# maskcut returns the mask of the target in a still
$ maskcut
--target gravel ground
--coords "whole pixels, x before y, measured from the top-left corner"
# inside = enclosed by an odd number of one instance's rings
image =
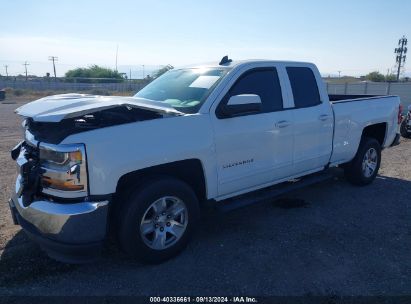
[[[7,202],[15,177],[15,166],[9,155],[9,151],[20,139],[19,119],[12,112],[23,100],[16,100],[14,104],[0,104],[0,295],[7,295],[241,295],[411,295],[411,236],[410,232],[411,172],[411,140],[403,140],[400,146],[384,151],[380,175],[372,185],[363,188],[351,186],[341,177],[289,194],[288,198],[305,200],[296,208],[286,208],[277,202],[267,202],[221,215],[217,214],[204,218],[200,230],[189,246],[181,255],[161,265],[147,266],[126,258],[113,245],[108,248],[99,262],[85,265],[67,265],[51,260],[34,244],[29,241],[19,227],[12,224]]]

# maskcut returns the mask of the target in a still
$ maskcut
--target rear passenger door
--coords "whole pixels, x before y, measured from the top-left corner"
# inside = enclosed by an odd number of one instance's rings
[[[292,167],[293,132],[292,119],[292,110],[284,111],[283,101],[287,98],[282,89],[277,67],[265,67],[263,68],[251,68],[232,80],[228,92],[222,92],[223,96],[215,109],[216,116],[212,115],[215,138],[215,142],[217,161],[218,185],[218,192],[220,197],[240,192],[245,192],[250,189],[263,186],[288,175]],[[255,94],[259,96],[262,103],[261,112],[231,117],[222,117],[218,115],[219,107],[227,103],[230,97],[243,94]]]
[[[329,161],[332,150],[333,124],[333,115],[331,107],[329,103],[320,93],[317,82],[322,81],[318,73],[314,73],[310,67],[292,66],[287,66],[286,69],[291,89],[294,105],[294,148],[293,152],[294,166],[293,170],[294,174],[299,174],[305,172],[318,170],[325,166]]]

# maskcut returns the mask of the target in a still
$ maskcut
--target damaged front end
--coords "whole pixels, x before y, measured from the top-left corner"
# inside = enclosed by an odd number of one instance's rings
[[[90,195],[86,150],[87,143],[62,144],[63,140],[73,134],[124,124],[163,118],[182,114],[178,111],[149,101],[130,98],[114,97],[110,98],[70,94],[63,96],[53,96],[33,102],[19,108],[15,111],[26,119],[23,123],[25,140],[17,145],[10,153],[17,164],[18,172],[15,189],[9,202],[14,222],[22,227],[29,236],[42,246],[51,257],[66,262],[81,262],[91,260],[100,252],[107,233],[108,209],[112,198],[110,194],[106,195]]]
[[[47,142],[53,144],[58,144],[65,138],[70,135],[74,134],[117,125],[162,118],[166,115],[165,114],[144,109],[134,108],[127,106],[118,106],[118,107],[102,110],[72,118],[66,118],[58,122],[50,122],[36,121],[32,118],[27,118],[26,123],[26,127],[37,140],[43,142]]]
[[[18,174],[16,186],[16,196],[22,200],[23,206],[27,207],[35,200],[47,198],[76,199],[83,199],[89,195],[88,190],[87,162],[85,148],[84,144],[56,145],[26,140],[17,145],[11,152],[12,158],[17,162]]]
[[[79,198],[88,196],[86,148],[85,144],[59,144],[69,135],[122,124],[132,123],[140,121],[163,118],[165,114],[147,110],[125,106],[115,107],[71,118],[66,118],[58,122],[39,122],[27,117],[24,123],[26,140],[11,151],[12,158],[16,160],[20,171],[21,184],[25,191],[20,191],[19,195],[24,197],[23,201],[27,202],[33,199],[33,195],[39,193],[53,197],[68,198]]]
[[[182,114],[171,107],[160,103],[143,99],[124,97],[109,97],[75,94],[65,94],[43,98],[18,108],[15,112],[25,117],[23,124],[25,136],[25,140],[12,150],[12,158],[17,161],[21,189],[17,191],[18,196],[23,198],[24,205],[28,205],[38,195],[67,199],[77,199],[89,196],[87,166],[86,143],[60,144],[64,139],[73,134],[119,125],[163,118]]]
[[[84,262],[92,260],[100,253],[107,230],[107,221],[109,197],[94,198],[88,195],[87,163],[84,145],[54,145],[38,142],[26,130],[26,140],[15,147],[11,153],[17,164],[18,172],[14,191],[9,202],[11,212],[14,223],[20,225],[30,238],[39,244],[51,257],[64,262]]]
[[[41,177],[44,170],[40,167],[40,163],[39,150],[35,147],[29,145],[24,141],[18,144],[17,146],[12,149],[11,154],[12,158],[17,162],[18,172],[18,188],[16,188],[16,193],[17,197],[22,198],[23,206],[28,206],[41,191]]]
[[[113,96],[99,96],[80,94],[63,94],[45,97],[22,106],[16,109],[16,113],[26,118],[26,127],[38,141],[47,142],[53,144],[58,144],[66,137],[73,134],[116,125],[155,119],[184,114],[166,103],[141,98]]]

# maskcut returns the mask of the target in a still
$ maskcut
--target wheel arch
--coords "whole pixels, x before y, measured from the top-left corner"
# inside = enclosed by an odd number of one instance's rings
[[[144,183],[148,178],[156,176],[162,176],[173,177],[181,180],[186,183],[192,188],[200,202],[207,198],[207,190],[205,173],[202,162],[198,159],[187,159],[158,165],[129,172],[120,177],[116,187],[116,196],[123,196],[131,190],[135,189],[134,185],[138,185]]]
[[[382,122],[380,123],[373,124],[365,127],[362,132],[362,137],[360,138],[368,137],[376,139],[380,144],[382,148],[384,145],[385,140],[387,132],[387,124],[386,122]]]

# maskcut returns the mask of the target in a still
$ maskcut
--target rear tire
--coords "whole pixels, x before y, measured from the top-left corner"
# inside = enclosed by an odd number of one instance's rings
[[[199,216],[199,205],[197,197],[191,188],[185,183],[177,179],[166,177],[159,177],[150,180],[129,195],[120,210],[118,227],[117,231],[118,235],[118,240],[122,249],[129,255],[147,263],[160,263],[173,257],[183,250],[187,245],[197,223]]]
[[[370,184],[375,178],[377,176],[380,165],[381,159],[381,147],[379,143],[376,139],[367,137],[363,137],[361,141],[356,155],[352,161],[344,166],[344,172],[347,180],[351,183],[355,185],[362,186]]]

